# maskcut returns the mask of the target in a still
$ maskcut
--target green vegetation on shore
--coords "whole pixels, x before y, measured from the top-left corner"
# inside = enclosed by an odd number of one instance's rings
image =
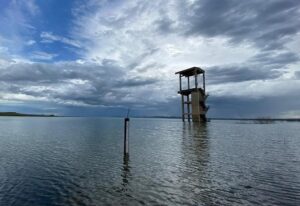
[[[55,115],[51,115],[35,114],[25,114],[14,112],[0,112],[0,116],[9,116],[24,117],[55,117]]]

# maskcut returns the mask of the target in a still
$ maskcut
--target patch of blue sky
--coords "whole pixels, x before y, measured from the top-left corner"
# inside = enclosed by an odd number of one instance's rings
[[[71,43],[70,31],[72,27],[72,19],[73,17],[72,12],[72,8],[75,1],[69,0],[65,0],[63,1],[37,1],[38,5],[41,11],[41,20],[38,21],[38,25],[36,25],[37,33],[38,34],[33,37],[37,44],[32,47],[27,47],[25,52],[42,51],[49,54],[49,58],[51,56],[53,57],[48,59],[47,58],[43,59],[41,57],[40,61],[69,61],[78,59],[79,57],[78,53],[75,51],[79,48],[63,40],[69,40]],[[45,38],[44,34],[48,34],[54,38]],[[39,59],[35,59],[36,61]]]
[[[56,35],[63,36],[68,36],[72,26],[72,21],[73,17],[72,12],[73,5],[75,1],[71,0],[64,0],[62,1],[39,1],[37,2],[42,14],[42,20],[40,21],[39,30],[41,32],[45,31],[47,32],[51,32]]]
[[[30,6],[23,2],[18,1],[14,2],[6,1],[1,0],[0,16],[1,18],[0,27],[1,47],[5,47],[9,54],[31,60],[31,61],[40,62],[71,61],[79,58],[78,52],[79,46],[70,36],[70,32],[73,24],[72,20],[73,18],[72,11],[73,5],[75,1],[68,0],[60,1],[36,1],[36,9],[32,8],[29,8]],[[46,38],[41,35],[44,33],[49,34],[53,36],[53,38]]]

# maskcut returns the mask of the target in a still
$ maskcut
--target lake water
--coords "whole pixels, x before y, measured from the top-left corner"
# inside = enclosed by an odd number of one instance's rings
[[[130,119],[130,155],[129,160],[123,159],[123,119],[113,118],[55,118],[0,117],[0,206],[7,206],[13,205],[28,206],[39,205],[43,206],[52,205],[190,205],[300,205],[300,123],[279,122],[272,124],[256,124],[252,122],[226,121],[213,121],[204,126],[185,123],[175,119]]]

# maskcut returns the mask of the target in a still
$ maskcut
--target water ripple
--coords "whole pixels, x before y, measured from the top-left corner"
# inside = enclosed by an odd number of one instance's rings
[[[145,119],[132,119],[130,123],[130,157],[123,159],[122,152],[122,119],[88,118],[0,118],[0,205],[52,205],[158,205],[300,205],[300,154],[299,123],[257,124],[238,124],[234,122],[214,121],[209,123],[205,126],[201,125],[184,123],[177,120]]]

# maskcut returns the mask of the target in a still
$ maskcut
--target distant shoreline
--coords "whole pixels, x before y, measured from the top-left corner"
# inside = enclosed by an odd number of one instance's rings
[[[208,118],[211,120],[229,120],[246,121],[250,121],[267,122],[284,121],[300,121],[300,118]]]
[[[13,117],[55,117],[57,116],[50,114],[52,115],[36,114],[26,114],[14,112],[0,112],[0,116]]]
[[[269,123],[279,121],[296,122],[300,122],[300,118],[225,118],[219,117],[221,118],[208,118],[208,120],[222,120],[241,121],[254,121],[258,122]],[[88,116],[57,116],[52,114],[48,115],[44,114],[27,114],[15,112],[0,112],[0,118],[1,116],[8,117],[90,117]],[[131,116],[131,118],[150,118],[169,119],[181,119],[181,117],[175,116]],[[92,117],[103,117],[101,116],[89,116]],[[122,116],[118,117],[116,118],[122,118]],[[105,117],[109,117],[107,116],[102,116]]]
[[[294,122],[300,121],[300,118],[208,118],[208,120],[228,120],[245,121],[249,121],[266,122],[285,121],[290,121]],[[139,117],[132,117],[135,118],[154,118],[171,119],[181,119],[181,117],[171,116],[143,116]]]

